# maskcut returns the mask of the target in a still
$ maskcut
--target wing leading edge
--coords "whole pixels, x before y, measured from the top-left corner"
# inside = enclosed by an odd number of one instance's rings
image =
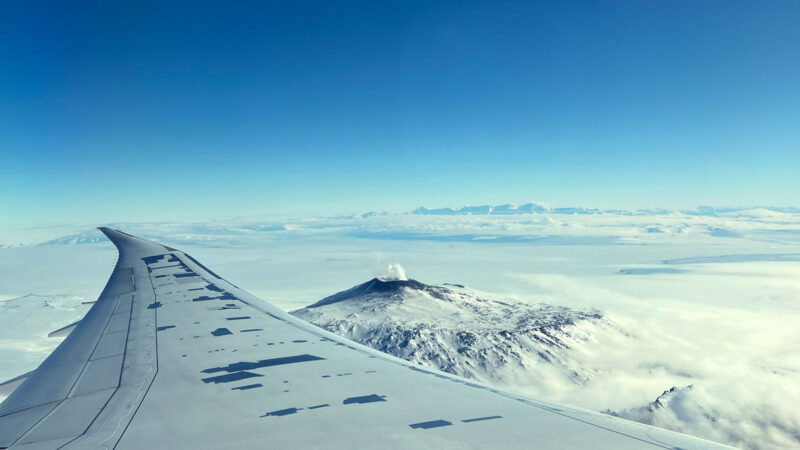
[[[66,339],[0,406],[0,448],[30,448],[253,447],[258,446],[332,448],[356,447],[523,448],[723,448],[718,444],[584,410],[534,400],[462,378],[420,367],[341,338],[300,320],[234,286],[185,253],[114,230],[100,228],[119,250],[118,263],[99,299]]]

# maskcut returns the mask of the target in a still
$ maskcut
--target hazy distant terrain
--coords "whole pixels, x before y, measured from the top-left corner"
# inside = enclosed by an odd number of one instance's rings
[[[572,377],[562,367],[553,371],[533,360],[529,365],[538,377],[526,377],[524,371],[505,372],[503,379],[489,379],[538,397],[603,411],[745,447],[764,448],[800,446],[800,320],[800,211],[790,208],[721,209],[704,207],[689,211],[605,211],[532,205],[419,210],[406,214],[374,213],[328,218],[229,219],[199,223],[111,224],[121,230],[185,250],[221,275],[250,292],[285,309],[294,310],[383,274],[391,263],[400,263],[410,277],[430,284],[457,283],[495,298],[531,305],[543,303],[576,311],[598,311],[603,321],[588,321],[581,337],[558,354],[586,376]],[[0,380],[33,369],[58,342],[45,334],[78,318],[88,308],[79,302],[97,298],[115,262],[116,251],[92,226],[3,232],[0,253],[0,300],[15,299],[0,303]],[[446,321],[456,327],[460,322],[451,316]],[[432,309],[435,314],[447,315],[447,309]]]

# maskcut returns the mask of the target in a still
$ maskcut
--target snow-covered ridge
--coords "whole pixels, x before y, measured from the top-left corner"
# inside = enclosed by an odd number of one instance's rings
[[[644,423],[674,430],[679,430],[677,423],[670,423],[670,415],[686,413],[690,410],[683,405],[678,404],[686,400],[686,394],[695,386],[689,385],[681,388],[674,386],[666,390],[653,401],[647,405],[636,408],[626,409],[618,412],[609,410],[606,411],[608,414],[633,420]],[[707,420],[712,421],[718,420],[709,414],[705,414]],[[677,422],[676,417],[672,417],[673,422]]]
[[[82,244],[91,244],[103,242],[108,242],[107,238],[98,231],[96,230],[88,230],[64,236],[37,244],[41,246],[59,245]]]

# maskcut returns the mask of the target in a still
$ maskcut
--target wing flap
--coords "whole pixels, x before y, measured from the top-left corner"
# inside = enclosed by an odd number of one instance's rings
[[[42,420],[38,423],[18,442],[23,445],[44,441],[50,441],[68,438],[73,439],[83,433],[92,419],[108,400],[115,390],[111,388],[69,398],[62,402]]]

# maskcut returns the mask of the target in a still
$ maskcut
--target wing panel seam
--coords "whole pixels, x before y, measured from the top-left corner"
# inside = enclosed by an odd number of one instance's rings
[[[141,406],[144,402],[158,374],[159,370],[158,339],[158,333],[154,332],[155,346],[155,372],[148,386],[125,427],[112,448],[114,449],[118,446],[134,419]],[[150,271],[148,270],[148,276],[153,294],[153,299],[155,303],[158,298]],[[154,308],[154,330],[157,330],[158,326],[158,308]]]

